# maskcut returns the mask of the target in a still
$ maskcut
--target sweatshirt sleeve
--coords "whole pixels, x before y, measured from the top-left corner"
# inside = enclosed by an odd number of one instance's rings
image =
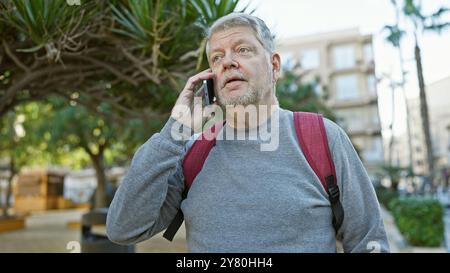
[[[181,164],[186,150],[186,141],[191,133],[189,128],[183,127],[171,117],[161,131],[155,134],[137,150],[133,158],[129,169],[118,189],[110,206],[107,217],[107,235],[111,241],[121,244],[134,244],[147,239],[167,228],[180,206],[182,199],[181,195],[184,187],[182,168]],[[178,131],[182,128],[182,134]]]
[[[338,233],[338,238],[342,241],[344,252],[390,252],[389,247],[380,210],[380,208],[373,185],[359,157],[346,133],[337,125],[329,120],[325,120],[330,148],[335,166],[338,185],[341,193],[340,198],[344,211],[344,221]]]

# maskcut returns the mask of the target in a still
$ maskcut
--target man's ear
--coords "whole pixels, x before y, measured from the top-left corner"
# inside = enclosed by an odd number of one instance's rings
[[[271,59],[272,66],[273,72],[273,81],[276,82],[280,76],[281,64],[281,59],[279,54],[275,52],[275,53],[272,54]]]

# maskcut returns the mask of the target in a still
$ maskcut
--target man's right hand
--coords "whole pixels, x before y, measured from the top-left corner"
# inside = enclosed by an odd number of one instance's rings
[[[211,69],[207,69],[189,78],[183,90],[179,95],[174,107],[172,110],[171,115],[172,118],[186,126],[195,130],[202,127],[205,121],[201,113],[198,115],[194,115],[193,110],[197,107],[202,107],[202,98],[194,99],[195,88],[198,83],[204,80],[208,79],[213,78],[214,74],[212,73]],[[205,107],[204,112],[207,113],[211,113],[215,111],[219,106],[215,103]]]

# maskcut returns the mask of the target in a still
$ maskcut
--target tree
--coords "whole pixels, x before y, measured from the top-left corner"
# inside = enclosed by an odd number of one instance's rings
[[[0,118],[19,105],[34,101],[42,101],[56,95],[86,107],[80,114],[87,115],[86,108],[93,113],[100,112],[111,120],[123,124],[129,120],[151,120],[158,121],[167,119],[170,110],[188,75],[194,72],[202,62],[204,31],[209,23],[235,10],[238,0],[196,0],[184,1],[174,0],[140,1],[127,0],[81,1],[81,5],[68,5],[65,0],[0,0]],[[93,145],[79,137],[78,141],[70,144],[74,146],[83,144],[83,148],[90,156],[94,166],[99,169],[98,176],[102,179],[103,153],[108,142],[106,137],[103,144],[100,137]],[[87,127],[77,129],[71,136],[87,134],[92,131],[81,132],[96,122],[86,116],[86,120],[80,119],[77,124],[72,123],[61,133],[66,133],[87,121]],[[73,110],[66,109],[65,114],[72,117],[79,118]],[[101,110],[106,104],[110,110],[106,111]],[[124,145],[129,149],[134,145]],[[72,136],[70,141],[77,139]]]
[[[140,120],[130,120],[127,124],[122,124],[105,118],[106,115],[94,114],[84,107],[73,101],[69,104],[63,99],[56,97],[48,97],[49,104],[41,103],[41,107],[49,107],[53,110],[40,117],[40,121],[34,125],[33,133],[42,137],[48,141],[47,150],[53,154],[57,154],[59,149],[63,148],[65,153],[69,154],[81,148],[88,156],[96,174],[97,186],[95,200],[95,207],[99,208],[108,206],[107,201],[106,190],[109,186],[105,171],[106,167],[105,163],[105,153],[108,149],[116,151],[115,157],[119,158],[128,152],[130,143],[134,143],[141,142],[144,137],[136,128],[147,128]],[[102,113],[110,111],[110,105],[103,103],[100,107]]]
[[[445,28],[450,26],[450,22],[442,22],[442,16],[450,10],[446,7],[442,7],[428,16],[422,10],[421,2],[416,0],[404,0],[403,5],[403,12],[408,20],[413,25],[414,47],[414,53],[416,65],[419,88],[421,120],[422,120],[422,127],[424,134],[430,181],[433,182],[434,178],[434,161],[429,122],[429,118],[425,86],[425,82],[423,72],[422,58],[419,39],[422,34],[426,32],[435,32],[440,33]]]
[[[296,73],[296,68],[292,69],[284,69],[282,78],[277,83],[277,89],[279,103],[281,107],[293,111],[300,111],[321,113],[326,117],[332,120],[337,119],[331,109],[326,106],[320,96],[316,91],[319,84],[318,80],[308,83],[304,83],[303,76]]]
[[[406,76],[406,72],[404,68],[404,61],[401,46],[401,41],[406,32],[400,29],[400,13],[399,9],[397,5],[397,0],[390,0],[395,10],[395,23],[392,25],[386,25],[383,29],[388,32],[386,39],[389,43],[396,48],[399,60],[401,77],[399,83],[394,83],[394,79],[390,79],[391,83],[393,111],[392,109],[392,122],[390,126],[392,136],[389,145],[389,164],[393,166],[392,159],[392,153],[394,138],[393,134],[394,118],[394,109],[395,105],[394,98],[394,92],[398,84],[401,88],[403,95],[405,105],[408,148],[409,164],[410,171],[414,173],[413,162],[413,158],[412,139],[410,121],[410,115],[409,104],[407,99],[405,85],[406,81],[405,76]]]
[[[203,53],[201,44],[205,23],[231,12],[235,9],[238,0],[193,0],[187,1],[169,0],[147,1],[115,0],[99,1],[87,0],[78,5],[68,5],[65,0],[0,0],[0,79],[3,83],[0,87],[0,116],[17,105],[28,101],[43,100],[48,96],[56,94],[68,98],[76,91],[87,95],[91,99],[83,101],[86,107],[94,111],[99,104],[106,101],[120,113],[117,118],[124,116],[135,118],[162,118],[158,113],[170,111],[166,106],[175,101],[176,96],[188,74],[195,70],[197,61]]]
[[[0,154],[3,158],[7,158],[8,162],[7,168],[4,169],[8,171],[7,186],[5,194],[5,199],[3,202],[2,213],[3,218],[9,217],[8,210],[10,206],[10,202],[12,191],[12,182],[13,178],[17,173],[16,155],[15,152],[21,135],[16,130],[14,127],[18,125],[14,115],[11,113],[2,118],[0,124],[1,128],[0,133]]]
[[[10,200],[12,193],[12,182],[15,175],[19,173],[20,169],[24,166],[41,165],[51,160],[51,155],[45,151],[47,147],[44,139],[36,134],[30,132],[28,128],[36,124],[38,117],[49,110],[48,108],[40,108],[34,103],[30,103],[26,105],[16,106],[13,112],[9,112],[0,119],[0,158],[6,159],[7,165],[5,169],[8,173],[7,184],[3,209],[3,216],[8,217],[8,210],[10,206]]]
[[[381,170],[383,174],[389,176],[390,180],[390,188],[393,192],[397,192],[398,188],[398,186],[402,177],[411,177],[415,174],[413,174],[411,169],[407,167],[396,166],[387,164],[383,165],[380,169]]]

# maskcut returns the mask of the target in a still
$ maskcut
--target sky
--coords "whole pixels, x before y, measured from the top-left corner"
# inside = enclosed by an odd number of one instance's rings
[[[384,41],[386,34],[382,32],[383,26],[395,23],[395,13],[389,0],[245,0],[241,0],[240,8],[248,4],[250,9],[255,8],[254,14],[265,21],[268,26],[278,39],[288,38],[352,28],[359,28],[362,34],[372,34],[376,67],[376,76],[379,77],[384,74],[393,74],[395,79],[400,80],[398,56],[394,48]],[[421,46],[425,81],[427,85],[450,76],[450,27],[439,35],[435,34],[426,34],[420,39]],[[406,90],[408,98],[418,97],[417,79],[414,58],[414,46],[412,38],[407,38],[403,41],[402,50],[405,61],[405,67],[408,72]],[[391,121],[390,113],[392,105],[391,92],[387,81],[381,81],[378,85],[379,107],[380,116],[384,135],[391,135],[387,129]],[[402,93],[396,91],[395,104],[396,114],[394,134],[400,135],[406,131],[405,112]],[[423,8],[427,15],[442,6],[450,7],[450,0],[422,0]],[[445,20],[450,22],[450,14],[446,14]]]

